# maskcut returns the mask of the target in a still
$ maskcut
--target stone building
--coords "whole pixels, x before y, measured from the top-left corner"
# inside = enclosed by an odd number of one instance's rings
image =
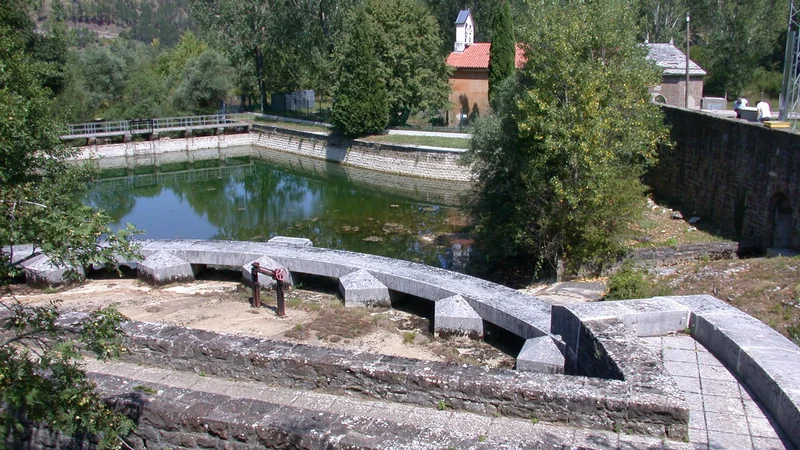
[[[456,21],[456,40],[453,52],[447,57],[447,64],[455,69],[449,79],[452,90],[450,97],[451,106],[447,114],[447,123],[451,126],[458,126],[478,116],[487,114],[489,109],[488,94],[489,85],[488,72],[491,43],[474,43],[474,22],[470,10],[461,10]],[[524,64],[524,53],[519,44],[516,49],[515,63],[518,69]]]
[[[684,107],[686,83],[686,54],[670,43],[647,43],[648,49],[648,59],[654,62],[663,69],[662,83],[648,88],[654,101],[667,104],[673,106]],[[707,72],[690,59],[689,64],[689,87],[688,108],[699,109],[703,91],[704,76]]]

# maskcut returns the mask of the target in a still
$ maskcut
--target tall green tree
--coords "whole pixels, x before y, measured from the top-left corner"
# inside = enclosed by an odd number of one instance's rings
[[[0,2],[0,113],[3,119],[0,125],[0,310],[5,310],[0,348],[0,436],[3,446],[17,448],[25,440],[27,425],[44,423],[56,430],[72,434],[86,433],[100,436],[102,445],[111,446],[118,443],[117,438],[126,434],[132,424],[106,407],[81,369],[76,341],[58,331],[54,324],[59,315],[56,304],[38,308],[24,308],[9,295],[5,285],[19,272],[12,246],[16,244],[31,244],[49,257],[54,264],[78,267],[94,262],[113,266],[116,262],[115,254],[133,258],[135,247],[130,243],[131,230],[111,233],[108,216],[80,204],[76,197],[86,187],[91,172],[86,167],[70,164],[65,160],[76,152],[61,146],[58,139],[59,127],[52,118],[51,105],[52,91],[46,87],[47,62],[38,60],[27,50],[25,37],[34,31],[33,23],[28,19],[29,2]],[[80,340],[102,358],[114,357],[120,350],[119,325],[124,318],[113,310],[101,310],[83,325]]]
[[[218,110],[233,87],[231,80],[233,75],[229,62],[224,56],[213,50],[207,50],[200,55],[192,59],[188,62],[181,81],[175,93],[175,104],[193,114],[210,114]]]
[[[389,101],[390,123],[404,124],[410,115],[420,111],[442,109],[447,105],[450,89],[448,81],[448,69],[445,63],[445,57],[440,53],[441,41],[436,20],[422,0],[367,0],[367,14],[371,22],[371,28],[381,75],[385,82]]]
[[[332,113],[333,124],[344,135],[353,137],[380,132],[388,124],[389,106],[385,84],[378,69],[378,61],[374,48],[370,23],[364,9],[360,9],[352,18],[350,32],[346,37],[339,50],[340,66],[337,77],[338,81],[334,93],[335,102]]]
[[[489,89],[488,94],[491,103],[495,88],[503,81],[514,74],[515,66],[516,44],[514,37],[510,6],[508,0],[502,0],[494,16],[492,24],[492,42],[488,69],[489,73]]]
[[[762,60],[772,53],[774,46],[783,47],[788,14],[788,3],[783,0],[731,0],[725,1],[704,0],[692,3],[692,44],[697,46],[692,52],[692,58],[702,66],[709,74],[705,81],[705,91],[710,95],[741,94],[744,88],[753,81]]]
[[[571,271],[584,264],[603,265],[616,258],[624,246],[625,230],[642,210],[644,188],[639,177],[656,159],[656,146],[667,139],[660,111],[649,100],[647,86],[658,82],[659,73],[645,58],[645,53],[636,36],[635,18],[626,0],[599,0],[591,2],[564,0],[536,0],[533,4],[535,26],[527,28],[522,34],[528,60],[526,67],[516,78],[509,78],[496,94],[496,116],[477,121],[469,157],[474,164],[476,188],[470,208],[475,220],[475,255],[473,268],[489,275],[508,264],[533,263],[532,269],[554,269],[561,259]]]

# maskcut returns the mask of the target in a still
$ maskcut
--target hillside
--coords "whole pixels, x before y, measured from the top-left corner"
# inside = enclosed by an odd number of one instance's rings
[[[189,0],[53,0],[43,2],[41,7],[35,12],[37,25],[40,29],[52,18],[62,17],[70,28],[87,28],[97,33],[100,37],[113,38],[121,35],[148,43],[157,38],[161,44],[170,46],[175,44],[183,31],[191,27],[189,15]]]

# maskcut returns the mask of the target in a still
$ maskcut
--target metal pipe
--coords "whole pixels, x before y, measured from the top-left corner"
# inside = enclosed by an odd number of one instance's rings
[[[690,84],[689,65],[690,35],[690,16],[687,11],[686,20],[686,49],[685,68],[686,72],[685,91],[685,108],[688,108],[689,88]]]
[[[260,286],[258,282],[258,274],[264,274],[270,276],[276,283],[276,295],[277,305],[276,312],[279,317],[285,317],[285,303],[283,290],[284,284],[287,274],[286,270],[282,268],[278,268],[274,270],[260,267],[260,263],[254,261],[251,266],[251,275],[253,291],[253,307],[261,307],[260,296]]]
[[[253,262],[251,269],[251,276],[253,292],[253,308],[261,308],[260,293],[260,286],[258,281],[258,277],[260,266],[259,262]]]

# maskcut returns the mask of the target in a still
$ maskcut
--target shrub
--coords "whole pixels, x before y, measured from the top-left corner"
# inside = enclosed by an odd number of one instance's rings
[[[646,269],[636,268],[630,261],[626,261],[618,272],[609,278],[608,285],[608,291],[605,298],[607,300],[619,300],[645,298],[661,295],[667,295],[671,292],[669,287],[658,283],[649,273]]]

